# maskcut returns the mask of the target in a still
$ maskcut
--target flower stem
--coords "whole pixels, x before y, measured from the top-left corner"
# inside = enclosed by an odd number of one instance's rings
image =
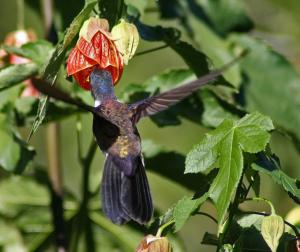
[[[166,228],[172,224],[176,222],[172,219],[173,220],[171,220],[168,222],[164,224],[160,227],[159,228],[156,234],[156,237],[161,237],[162,233],[164,230]]]
[[[272,215],[276,214],[276,212],[274,206],[272,202],[264,198],[258,197],[254,197],[252,198],[248,198],[243,201],[262,201],[266,203],[270,206],[271,212]]]
[[[218,223],[217,219],[213,217],[213,216],[209,214],[204,212],[199,211],[195,213],[198,215],[202,215],[207,217],[217,224],[218,224]]]
[[[17,29],[20,30],[24,29],[24,0],[16,0],[17,12]]]

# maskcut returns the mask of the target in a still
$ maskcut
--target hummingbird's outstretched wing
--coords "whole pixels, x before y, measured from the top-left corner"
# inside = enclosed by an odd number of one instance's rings
[[[165,92],[145,99],[129,105],[129,107],[132,112],[132,122],[137,123],[141,117],[145,117],[148,116],[153,115],[167,109],[171,106],[174,105],[190,95],[204,85],[214,81],[218,79],[222,74],[226,70],[238,61],[244,54],[243,54],[227,64],[222,67],[211,72],[197,79],[186,84],[170,90]]]

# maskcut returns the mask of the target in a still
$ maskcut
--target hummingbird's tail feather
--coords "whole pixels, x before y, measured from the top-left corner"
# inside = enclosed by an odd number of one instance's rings
[[[122,178],[121,193],[121,202],[123,209],[130,218],[136,221],[141,224],[145,224],[145,223],[149,222],[153,214],[153,208],[152,199],[148,182],[145,171],[144,165],[141,156],[138,156],[135,161],[136,165],[137,165],[136,170],[134,176],[125,176]]]
[[[109,154],[106,159],[102,183],[102,207],[105,214],[116,224],[123,224],[131,219],[141,224],[144,224],[150,221],[153,213],[153,207],[151,195],[141,155],[132,159],[127,161],[136,164],[135,173],[131,176],[127,176],[123,173],[121,168],[115,165],[123,162],[115,162],[116,157],[112,158]]]
[[[122,224],[126,222],[130,219],[123,211],[120,199],[121,189],[122,172],[116,167],[112,161],[112,156],[108,155],[105,162],[103,175],[102,182],[102,209],[105,214],[110,218],[113,223],[118,224]]]

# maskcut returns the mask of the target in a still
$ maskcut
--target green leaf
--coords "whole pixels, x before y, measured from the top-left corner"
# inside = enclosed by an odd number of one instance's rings
[[[247,115],[238,121],[228,120],[224,120],[222,124],[216,129],[206,135],[200,144],[199,144],[187,155],[185,173],[196,173],[198,172],[207,173],[215,166],[219,167],[219,171],[217,176],[212,183],[208,194],[215,204],[217,208],[218,217],[220,226],[223,222],[227,210],[234,194],[242,173],[244,160],[242,151],[254,153],[264,150],[265,146],[269,142],[270,136],[267,131],[273,129],[272,121],[267,117],[255,112],[255,113]]]
[[[23,242],[22,236],[18,229],[13,225],[4,221],[5,220],[0,220],[0,247],[1,251],[16,251],[21,252],[26,251],[26,249],[24,245],[24,240]]]
[[[198,1],[203,8],[206,15],[205,16],[200,11],[199,16],[195,9],[195,4],[189,7],[194,8],[194,12],[191,8],[191,11],[203,20],[205,21],[204,17],[209,18],[209,22],[207,22],[210,26],[212,28],[220,34],[225,35],[228,33],[233,31],[244,32],[248,31],[253,28],[253,24],[251,20],[247,16],[244,2],[237,0],[220,0],[216,1]],[[200,8],[200,6],[197,7]]]
[[[20,93],[22,92],[23,88],[21,85],[17,85],[13,87],[8,89],[4,92],[0,92],[0,111],[6,113],[7,106],[8,107],[13,107],[16,100],[20,97]]]
[[[176,53],[180,55],[185,62],[189,67],[196,75],[198,77],[208,73],[209,71],[208,57],[201,51],[186,42],[180,40],[180,31],[174,28],[164,28],[160,26],[151,26],[144,24],[137,20],[135,23],[139,31],[140,36],[144,39],[150,41],[162,41],[172,48]],[[218,83],[228,86],[233,86],[237,87],[240,81],[240,75],[239,70],[237,66],[233,66],[223,74],[230,80],[228,83],[223,77],[219,78]],[[226,60],[220,64],[216,60],[218,67],[222,66],[226,63],[230,62],[233,57],[228,53],[228,49],[224,42],[215,35],[211,33],[209,34],[218,46],[222,45],[222,50],[220,50],[220,55]],[[213,56],[215,56],[216,47],[211,50]],[[210,43],[207,47],[208,48],[212,47]],[[218,56],[213,58],[219,59],[219,54]],[[209,33],[208,28],[205,32]]]
[[[39,99],[39,103],[37,113],[34,120],[32,127],[27,140],[28,141],[30,140],[32,136],[36,131],[42,123],[46,115],[46,111],[48,104],[49,97],[47,96],[41,95]]]
[[[254,214],[246,214],[238,217],[236,221],[236,222],[242,229],[249,228],[252,226],[256,226],[254,227],[259,228],[261,224],[261,222],[264,217],[262,215]]]
[[[32,63],[25,63],[27,64],[12,65],[0,70],[0,91],[4,90],[13,86],[21,83],[25,80],[37,74],[38,72],[38,68],[36,64]]]
[[[300,116],[299,112],[300,100],[300,76],[288,60],[281,55],[274,51],[271,47],[260,40],[249,37],[245,35],[246,36],[236,36],[231,39],[240,46],[245,47],[250,49],[250,52],[241,63],[241,67],[246,76],[245,82],[243,84],[243,90],[241,95],[244,102],[243,104],[249,112],[257,110],[271,117],[275,124],[294,134],[300,140],[300,133],[299,129],[300,125]]]
[[[233,125],[233,121],[224,120],[224,122],[216,129],[212,133],[206,134],[205,138],[200,144],[195,146],[188,154],[186,158],[185,165],[185,173],[199,173],[197,172],[205,173],[209,172],[216,162],[218,158],[218,145],[224,137],[224,132]]]
[[[53,52],[53,48],[52,44],[47,41],[43,40],[38,40],[38,41],[26,43],[21,48],[3,45],[4,50],[8,53],[10,54],[14,54],[30,59],[37,65],[41,72],[43,71],[46,64],[49,60],[51,55]]]
[[[134,251],[136,248],[139,242],[142,238],[142,234],[131,228],[127,226],[119,227],[121,226],[113,225],[111,224],[110,220],[109,220],[98,212],[91,212],[89,216],[94,223],[98,225],[102,229],[112,234],[117,241],[121,244],[122,244],[122,251]]]
[[[197,210],[198,210],[201,205],[206,201],[208,197],[208,193],[205,193],[205,194],[198,198],[194,199],[190,197],[185,197],[180,200],[179,200],[174,209],[173,214],[174,219],[175,223],[175,232],[179,231],[183,226],[189,217]]]
[[[193,22],[193,26],[195,33],[195,41],[201,45],[201,50],[211,59],[213,63],[216,67],[220,67],[225,64],[231,61],[234,57],[234,55],[231,48],[232,48],[230,41],[223,39],[218,36],[212,31],[204,24],[200,22]],[[235,87],[239,87],[242,80],[241,76],[240,67],[238,63],[226,71],[223,75],[225,79]]]
[[[142,14],[143,14],[145,9],[146,9],[148,2],[148,0],[125,0],[125,3],[131,7],[133,7],[138,10],[139,13]]]
[[[88,18],[90,14],[97,2],[95,1],[86,5],[82,10],[75,18],[66,31],[63,41],[58,44],[48,64],[45,69],[43,76],[43,80],[44,80],[51,85],[54,85],[56,79],[60,68],[64,60],[65,55],[67,51],[73,43],[84,21]],[[39,108],[37,112],[36,118],[34,122],[28,138],[28,141],[36,131],[41,124],[45,118],[48,100],[48,97],[44,97],[42,96],[40,100]]]
[[[204,89],[199,92],[203,105],[202,122],[203,126],[216,128],[224,119],[232,119],[236,120],[239,118],[235,111],[228,111],[228,105],[226,109],[225,107],[229,104],[225,103],[225,104],[212,93],[214,92],[207,90],[209,89]]]
[[[154,143],[149,144],[149,142],[145,145],[143,141],[143,153],[145,157],[145,162],[148,170],[150,170],[158,174],[191,190],[198,191],[207,191],[208,186],[216,175],[215,171],[214,171],[207,175],[200,174],[183,174],[184,168],[184,163],[185,157],[181,154],[177,153],[173,151],[169,151],[165,150],[162,146],[155,145]],[[165,169],[161,169],[162,165]]]
[[[6,115],[0,113],[0,140],[1,138],[0,145],[0,166],[7,171],[17,173],[21,173],[25,169],[27,165],[32,159],[35,154],[35,152],[32,147],[26,145],[13,130]]]
[[[272,252],[276,252],[279,244],[279,240],[283,234],[285,225],[282,217],[277,215],[271,215],[264,218],[263,219],[261,225],[261,233],[264,239],[272,251]]]
[[[43,206],[47,207],[50,203],[50,197],[48,192],[46,188],[37,183],[31,178],[16,176],[12,176],[0,182],[0,213],[5,216],[14,217],[21,213],[23,211],[27,209],[31,206],[39,207]]]
[[[199,77],[209,72],[208,58],[203,52],[198,50],[191,45],[186,42],[180,40],[180,31],[174,28],[164,28],[160,26],[150,26],[137,21],[136,25],[142,38],[149,41],[163,41],[172,48],[175,52],[179,54],[192,71]]]
[[[189,67],[196,75],[197,77],[201,77],[203,75],[207,74],[209,71],[207,59],[207,56],[202,52],[198,50],[197,50],[191,45],[186,42],[180,41],[178,41],[178,42],[170,44],[171,48],[179,54]]]
[[[290,177],[282,170],[281,169],[278,157],[277,158],[274,154],[270,156],[262,153],[261,153],[257,155],[258,159],[252,166],[253,169],[266,174],[270,176],[274,181],[276,183],[282,186],[284,190],[288,192],[299,204],[300,201],[300,190],[298,186],[298,181],[295,179]]]

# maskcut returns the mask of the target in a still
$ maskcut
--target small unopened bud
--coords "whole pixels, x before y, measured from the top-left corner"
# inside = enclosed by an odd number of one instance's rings
[[[149,235],[145,237],[144,238],[139,245],[135,252],[172,252],[172,248],[167,238],[165,237],[158,237],[150,235]]]
[[[263,218],[261,226],[261,233],[264,239],[270,248],[272,252],[276,251],[279,244],[279,240],[282,235],[284,232],[284,221],[281,216],[280,216],[273,214],[271,215]]]
[[[104,34],[109,38],[111,37],[110,33],[109,32],[109,24],[107,20],[105,19],[101,19],[97,17],[90,17],[89,19],[85,21],[80,30],[79,37],[83,37],[87,42],[91,42],[91,40],[98,31],[99,31]]]
[[[128,64],[128,62],[133,56],[138,46],[139,40],[139,34],[137,29],[135,25],[127,22],[126,21],[122,19],[120,23],[112,28],[111,34],[118,50],[121,54],[122,55],[124,64]]]

